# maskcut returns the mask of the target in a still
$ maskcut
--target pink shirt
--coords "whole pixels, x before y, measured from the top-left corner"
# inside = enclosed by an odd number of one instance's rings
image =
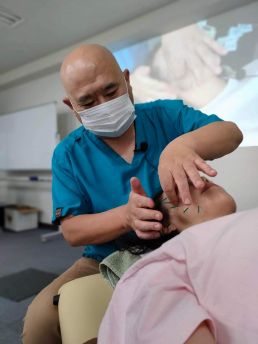
[[[218,344],[258,344],[258,208],[226,216],[194,226],[184,231],[179,235],[137,262],[125,273],[117,285],[99,331],[98,344],[183,344],[205,319]]]

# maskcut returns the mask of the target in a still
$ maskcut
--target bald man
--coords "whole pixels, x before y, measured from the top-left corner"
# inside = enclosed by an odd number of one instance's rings
[[[159,100],[150,103],[134,105],[133,95],[128,70],[122,71],[110,51],[100,45],[85,45],[74,50],[65,59],[61,68],[61,79],[67,94],[63,101],[83,125],[74,131],[56,147],[52,160],[53,180],[53,224],[61,224],[65,239],[72,246],[87,246],[83,256],[69,269],[38,294],[28,309],[24,322],[24,330],[22,337],[24,344],[62,344],[57,307],[51,302],[62,285],[74,279],[98,273],[100,261],[117,250],[115,239],[122,235],[135,235],[146,240],[158,238],[163,232],[161,221],[163,214],[152,209],[154,205],[152,198],[162,187],[172,205],[177,205],[179,196],[187,206],[191,206],[191,198],[187,176],[200,191],[204,185],[198,171],[202,171],[210,176],[215,176],[216,172],[204,161],[218,158],[235,150],[242,141],[242,133],[234,123],[223,121],[215,115],[208,116],[187,106],[180,100]],[[168,230],[176,230],[173,226]]]

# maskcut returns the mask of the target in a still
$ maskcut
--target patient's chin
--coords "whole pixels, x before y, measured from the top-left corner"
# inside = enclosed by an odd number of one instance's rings
[[[229,197],[231,197],[232,211],[231,213],[235,213],[237,210],[237,206],[235,201],[233,197],[231,196]]]
[[[236,212],[237,207],[234,199],[231,195],[227,193],[225,189],[221,187],[222,188],[212,188],[208,190],[207,191],[207,196],[209,190],[212,190],[210,195],[209,196],[207,204],[209,204],[209,208],[211,205],[213,210],[214,211],[210,212],[216,215],[215,217],[223,216],[231,214]]]
[[[230,194],[226,193],[225,196],[225,198],[223,204],[223,211],[224,215],[227,215],[235,213],[237,209],[236,203],[234,199]]]
[[[236,212],[237,208],[236,202],[235,201],[233,197],[228,193],[227,192],[224,188],[223,190],[225,191],[224,196],[225,194],[225,207],[228,208],[228,213],[231,214]]]

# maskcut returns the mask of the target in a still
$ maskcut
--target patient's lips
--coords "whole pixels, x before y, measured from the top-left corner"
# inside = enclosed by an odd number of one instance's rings
[[[206,183],[205,186],[202,191],[201,194],[207,190],[211,187],[213,186],[217,186],[219,185],[210,182],[208,183]]]

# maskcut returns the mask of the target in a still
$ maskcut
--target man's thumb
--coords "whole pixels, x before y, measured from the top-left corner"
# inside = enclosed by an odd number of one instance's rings
[[[147,195],[145,191],[141,185],[140,180],[138,178],[134,177],[132,177],[130,181],[131,185],[131,187],[132,191],[140,195],[147,197]]]

